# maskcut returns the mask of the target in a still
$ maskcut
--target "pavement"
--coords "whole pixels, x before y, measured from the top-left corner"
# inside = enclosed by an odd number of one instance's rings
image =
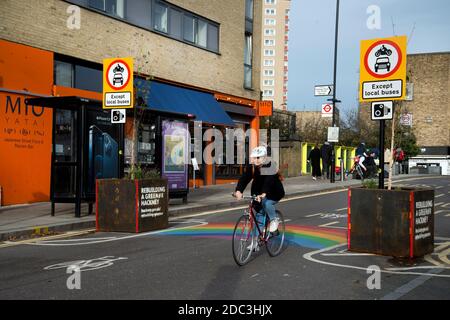
[[[95,228],[95,213],[89,216],[87,203],[82,205],[82,214],[80,218],[75,217],[74,210],[74,204],[56,204],[55,211],[55,216],[51,216],[51,207],[50,202],[28,204],[0,207],[0,241],[12,241],[61,233]],[[179,216],[205,212],[241,206],[243,204],[230,197],[236,186],[235,182],[221,185],[206,186],[190,190],[187,204],[183,204],[181,199],[170,199],[169,204],[169,217]],[[331,184],[329,180],[313,180],[310,175],[287,178],[283,182],[287,198],[342,189],[361,184],[361,180],[355,180],[351,179],[342,181],[338,180]],[[393,181],[421,177],[427,177],[431,175],[398,175],[393,177]]]

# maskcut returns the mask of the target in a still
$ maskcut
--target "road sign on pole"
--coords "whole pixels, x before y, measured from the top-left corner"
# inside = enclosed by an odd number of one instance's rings
[[[361,41],[360,61],[360,85],[359,87],[360,93],[359,97],[361,102],[373,101],[385,99],[396,100],[404,100],[406,93],[406,36],[400,36],[382,39],[365,40]]]
[[[327,141],[330,142],[339,142],[339,127],[328,127],[328,136]]]
[[[133,87],[133,58],[112,58],[112,59],[103,59],[103,108],[106,109],[129,108],[133,108],[133,100],[134,96]]]
[[[374,120],[392,120],[394,111],[393,108],[393,101],[378,101],[376,102],[372,102],[371,107],[371,119]]]
[[[325,103],[327,104],[322,104],[321,115],[323,117],[332,117],[333,115],[333,104],[331,103]]]
[[[315,87],[315,96],[333,96],[333,85],[318,85],[316,86]]]

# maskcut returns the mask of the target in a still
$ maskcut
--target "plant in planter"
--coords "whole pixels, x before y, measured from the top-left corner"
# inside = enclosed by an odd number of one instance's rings
[[[363,187],[349,188],[348,193],[348,251],[365,252],[403,258],[412,258],[421,257],[434,251],[434,189],[420,188],[404,188],[400,187],[392,188],[392,158],[391,158],[389,178],[387,189],[375,188],[372,182],[363,183]],[[391,147],[391,153],[394,145],[394,124],[392,124]]]

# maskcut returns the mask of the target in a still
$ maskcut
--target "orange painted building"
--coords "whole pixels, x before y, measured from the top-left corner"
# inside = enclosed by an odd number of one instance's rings
[[[12,42],[0,40],[0,170],[1,206],[7,205],[46,201],[50,199],[50,187],[53,114],[52,109],[25,105],[25,98],[59,96],[76,96],[101,100],[103,95],[99,92],[89,91],[55,84],[55,53]],[[258,101],[232,96],[203,89],[202,91],[214,94],[217,101],[222,104],[233,120],[244,118],[245,122],[236,121],[244,128],[251,128],[256,130],[250,141],[250,149],[257,144],[257,133],[259,129]],[[196,186],[226,183],[236,181],[236,177],[230,177],[218,174],[218,167],[211,165],[204,165],[202,179],[196,179]],[[188,185],[193,186],[192,173]],[[242,172],[242,167],[237,169],[236,173]],[[246,117],[242,117],[241,113],[248,113]],[[163,78],[158,80],[171,83]],[[172,85],[181,85],[176,82]]]

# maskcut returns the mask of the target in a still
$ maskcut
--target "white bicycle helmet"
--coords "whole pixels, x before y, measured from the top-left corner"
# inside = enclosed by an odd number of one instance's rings
[[[263,157],[267,156],[267,148],[264,146],[259,146],[255,148],[254,148],[251,153],[250,157],[255,158],[259,157]]]

